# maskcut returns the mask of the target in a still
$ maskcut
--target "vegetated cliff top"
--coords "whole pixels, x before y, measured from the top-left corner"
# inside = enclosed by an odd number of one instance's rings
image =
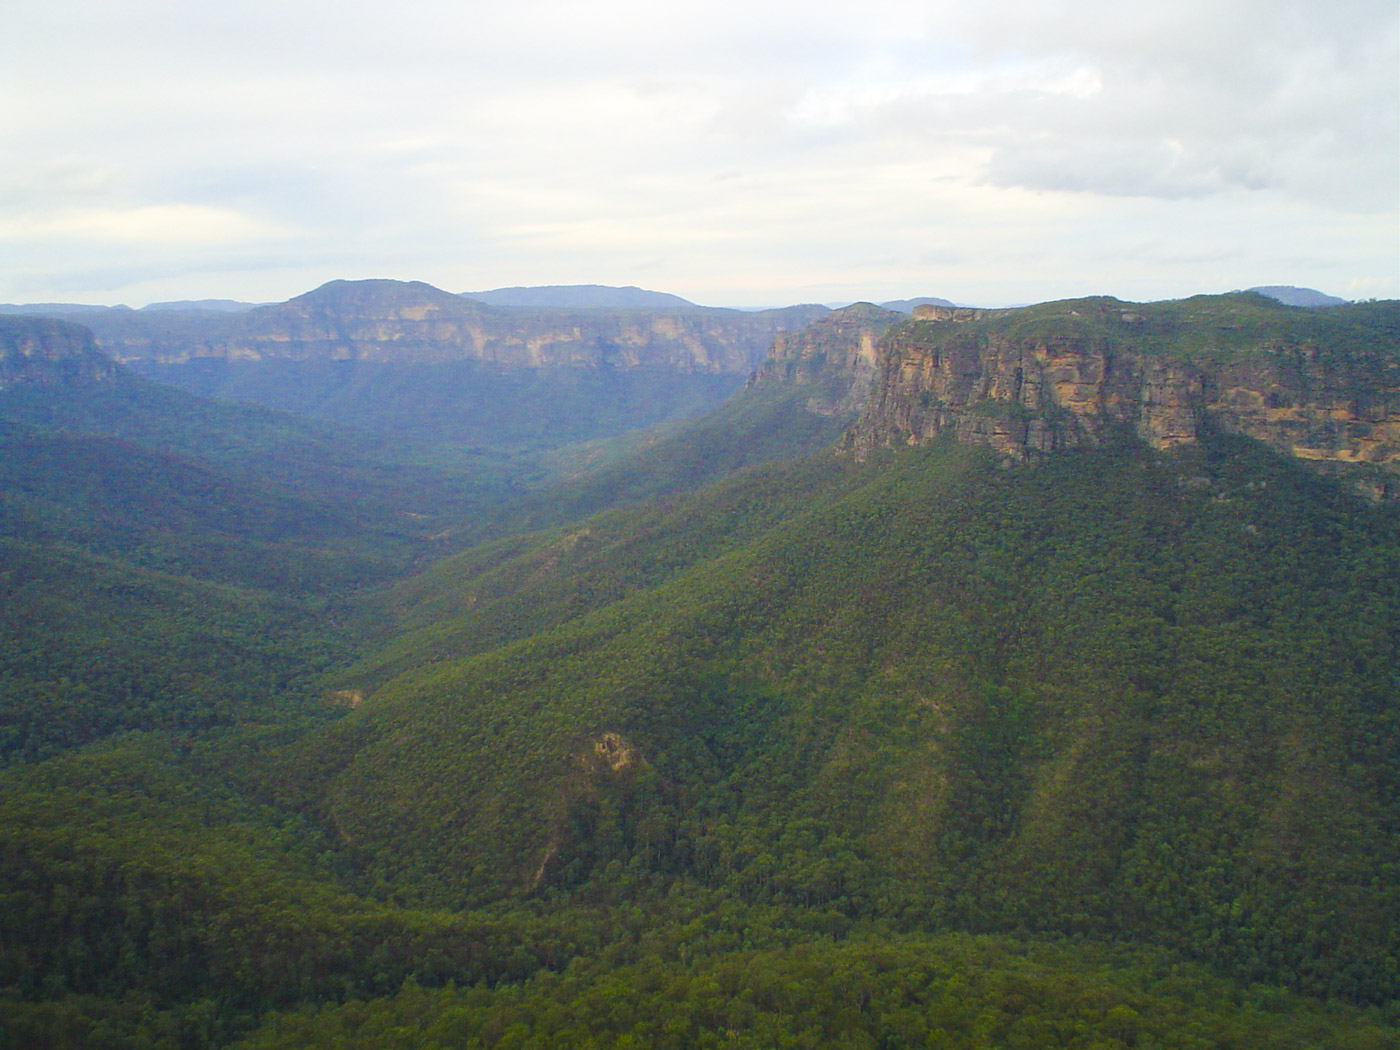
[[[1400,355],[1400,301],[1349,304],[1324,310],[1291,308],[1270,297],[1251,291],[1136,304],[1106,295],[1054,301],[1024,307],[993,309],[918,307],[913,314],[913,328],[901,328],[923,341],[964,341],[975,336],[1003,343],[1018,342],[1092,343],[1107,349],[1225,361],[1265,353],[1287,346],[1312,348],[1324,356],[1370,352]]]
[[[1195,444],[1210,428],[1247,435],[1296,457],[1351,474],[1375,497],[1393,498],[1400,482],[1400,302],[1365,303],[1303,311],[1251,292],[1142,305],[1097,296],[1002,311],[919,307],[913,320],[893,327],[881,344],[877,377],[861,416],[845,443],[859,457],[880,446],[922,443],[943,433],[1018,458],[1101,442],[1110,430],[1127,426],[1156,449]]]
[[[1148,346],[1185,338],[1184,349],[1190,349],[1192,343],[1236,343],[1241,338],[1275,331],[1283,335],[1316,332],[1341,332],[1341,321],[1349,331],[1367,323],[1385,329],[1400,307],[1398,301],[1360,302],[1325,309],[1292,307],[1269,295],[1253,290],[1148,302],[1133,302],[1108,295],[1093,295],[1008,308],[957,308],[975,321],[991,321],[1014,335],[1034,335],[1046,325],[1074,326],[1079,332],[1115,335],[1126,333],[1149,336]],[[946,319],[939,311],[925,307],[916,309],[915,319]]]

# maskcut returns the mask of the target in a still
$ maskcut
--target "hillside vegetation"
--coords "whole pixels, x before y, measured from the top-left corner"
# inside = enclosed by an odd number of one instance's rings
[[[949,434],[856,459],[831,446],[854,416],[848,393],[872,363],[866,341],[841,348],[832,333],[890,319],[864,306],[788,349],[793,355],[709,416],[531,462],[573,475],[528,492],[505,459],[424,451],[250,407],[220,406],[126,377],[0,393],[0,761],[0,1038],[25,1047],[882,1047],[1391,1047],[1400,1035],[1400,505],[1373,501],[1250,438],[1203,426],[1196,442],[1158,451],[1125,426],[1020,464]]]
[[[912,912],[969,929],[1034,929],[1143,937],[1225,960],[1246,976],[1388,997],[1363,959],[1392,956],[1393,873],[1397,522],[1392,512],[1361,507],[1300,470],[1225,439],[1195,455],[1165,460],[1130,446],[1063,457],[1032,471],[1001,471],[984,454],[944,446],[861,469],[816,463],[730,480],[661,518],[652,510],[606,516],[522,550],[462,556],[402,590],[401,632],[345,682],[373,694],[352,716],[299,746],[295,766],[337,763],[315,802],[377,878],[424,902],[454,906],[635,878],[643,886],[685,877],[754,900],[834,907],[852,916]]]

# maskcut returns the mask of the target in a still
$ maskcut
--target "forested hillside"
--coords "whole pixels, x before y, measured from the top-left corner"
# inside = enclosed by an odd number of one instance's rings
[[[1030,928],[1143,937],[1225,960],[1244,976],[1299,984],[1315,991],[1393,995],[1360,960],[1393,955],[1392,900],[1393,824],[1397,529],[1392,511],[1357,507],[1307,474],[1248,447],[1227,441],[1169,463],[1129,447],[1067,456],[1032,471],[1001,472],[989,458],[951,446],[862,469],[818,461],[735,478],[671,510],[614,513],[553,535],[511,557],[464,555],[410,585],[391,644],[343,680],[370,697],[354,715],[298,746],[292,765],[333,769],[313,803],[376,876],[421,902],[455,907],[555,889],[584,893],[595,880],[691,878],[741,897],[869,914],[908,909],[972,930]]]
[[[1192,443],[1154,449],[1128,425],[1017,463],[949,428],[908,447],[841,451],[863,396],[928,330],[862,305],[783,340],[757,379],[710,416],[526,461],[499,449],[450,454],[247,407],[203,401],[129,377],[17,386],[0,395],[0,685],[0,1034],[17,1047],[281,1047],[1391,1047],[1400,1032],[1400,511],[1249,437],[1202,425]]]

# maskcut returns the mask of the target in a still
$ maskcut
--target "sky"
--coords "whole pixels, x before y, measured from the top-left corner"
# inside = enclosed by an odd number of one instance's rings
[[[709,305],[758,306],[931,295],[980,306],[1100,293],[1141,302],[1276,283],[1307,286],[1347,298],[1400,298],[1400,6],[1392,0],[1035,0],[823,2],[464,0],[255,0],[218,4],[171,0],[15,0],[0,36],[0,302],[128,303],[208,298],[279,302],[334,278],[422,280],[453,292],[545,284],[642,285]]]

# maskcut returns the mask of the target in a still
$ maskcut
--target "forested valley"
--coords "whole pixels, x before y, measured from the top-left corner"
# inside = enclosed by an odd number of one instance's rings
[[[655,401],[659,372],[578,425],[518,425],[494,444],[467,423],[394,431],[412,408],[385,408],[377,428],[200,397],[104,364],[82,329],[66,325],[62,369],[24,359],[0,385],[0,1046],[32,1048],[985,1048],[1388,1048],[1400,1041],[1400,502],[1387,498],[1379,452],[1355,479],[1203,418],[1197,440],[1157,449],[1127,424],[1019,460],[956,429],[851,452],[866,387],[906,374],[870,347],[997,347],[998,325],[1023,324],[1029,339],[1113,351],[1133,324],[1115,304],[1113,328],[1046,334],[1055,316],[910,321],[867,307],[819,320],[720,405],[700,416],[689,393],[663,422],[652,406],[626,426],[616,406]],[[1178,343],[1149,344],[1146,354],[1284,355],[1294,330],[1333,386],[1354,381],[1327,349],[1400,364],[1400,317],[1389,303],[1328,320],[1220,296]],[[1392,384],[1349,395],[1371,436],[1400,410]],[[960,416],[1028,426],[1024,406],[987,398]],[[37,321],[2,318],[0,340],[17,360]],[[908,392],[929,419],[964,407]],[[1256,313],[1268,347],[1240,343]],[[607,380],[594,377],[568,397],[593,398]]]

